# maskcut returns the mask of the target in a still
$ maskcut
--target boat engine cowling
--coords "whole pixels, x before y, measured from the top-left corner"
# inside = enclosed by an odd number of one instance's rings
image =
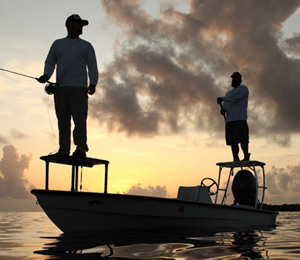
[[[255,178],[251,172],[247,170],[241,170],[236,173],[232,185],[232,191],[235,199],[234,204],[244,205],[255,206],[256,192],[256,183]]]

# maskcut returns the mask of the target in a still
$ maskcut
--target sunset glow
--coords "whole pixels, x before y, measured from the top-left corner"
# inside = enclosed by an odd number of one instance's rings
[[[224,144],[224,120],[215,99],[225,94],[230,88],[230,76],[233,71],[240,71],[243,75],[243,82],[250,90],[248,116],[251,159],[265,162],[268,181],[266,204],[300,203],[300,153],[299,86],[300,78],[299,45],[300,25],[299,3],[295,1],[271,1],[207,1],[202,6],[195,1],[104,1],[93,0],[85,2],[67,0],[54,4],[35,0],[29,5],[22,1],[1,1],[3,9],[1,51],[2,63],[0,67],[37,77],[42,74],[46,56],[53,41],[66,36],[65,20],[71,13],[77,13],[91,23],[84,28],[82,37],[92,43],[96,52],[100,76],[96,94],[89,97],[88,140],[89,148],[88,157],[110,160],[108,191],[112,193],[143,192],[151,196],[163,195],[167,197],[176,197],[179,186],[197,186],[204,177],[217,178],[218,171],[217,162],[232,160],[231,149]],[[38,158],[58,150],[57,124],[53,104],[53,97],[45,94],[43,85],[34,80],[0,71],[0,119],[1,123],[0,144],[0,201],[10,201],[10,210],[18,210],[14,205],[23,204],[26,210],[37,210],[34,199],[30,192],[31,187],[41,188],[45,186],[45,163]],[[103,168],[96,166],[91,169],[83,169],[83,191],[103,191]],[[54,189],[70,189],[70,168],[60,165],[51,168],[50,187]],[[12,172],[15,172],[14,181],[10,180]],[[7,210],[7,206],[0,209]]]

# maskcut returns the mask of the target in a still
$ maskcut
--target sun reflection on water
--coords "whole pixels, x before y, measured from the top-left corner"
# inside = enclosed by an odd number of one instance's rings
[[[174,230],[158,230],[154,232],[136,231],[132,230],[73,234],[62,234],[51,222],[43,212],[1,212],[0,217],[0,260],[19,259],[100,259],[104,257],[116,259],[124,258],[131,259],[174,259],[178,260],[199,259],[281,259],[300,259],[300,230],[299,226],[300,212],[281,212],[278,217],[276,229],[266,231],[252,230],[232,232],[203,233],[199,230],[178,231]]]

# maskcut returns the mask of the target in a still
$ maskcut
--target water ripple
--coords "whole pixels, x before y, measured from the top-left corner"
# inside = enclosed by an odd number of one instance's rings
[[[1,212],[0,217],[0,260],[8,260],[64,259],[100,259],[104,257],[114,259],[170,259],[183,260],[206,259],[222,260],[245,259],[279,259],[283,260],[300,259],[300,229],[299,225],[300,217],[300,212],[281,212],[278,217],[277,227],[271,230],[251,230],[235,232],[208,232],[204,233],[199,230],[176,230],[136,231],[129,230],[125,231],[94,232],[75,234],[62,234],[43,213],[9,213]]]

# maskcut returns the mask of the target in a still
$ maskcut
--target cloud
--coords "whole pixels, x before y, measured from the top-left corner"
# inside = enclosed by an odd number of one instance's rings
[[[285,39],[283,47],[285,48],[285,50],[293,56],[296,55],[296,56],[300,56],[300,35],[299,33],[295,33],[294,32],[293,37]]]
[[[277,168],[273,166],[270,171],[266,173],[266,182],[268,187],[267,191],[273,198],[276,198],[277,202],[282,203],[288,199],[294,203],[299,203],[300,193],[300,163],[297,165],[290,165],[285,168]]]
[[[30,192],[31,186],[29,182],[24,176],[24,171],[29,168],[29,163],[31,159],[31,155],[28,156],[24,155],[19,155],[15,147],[11,145],[7,145],[2,148],[3,156],[0,162],[0,198],[26,199],[31,198]]]
[[[10,131],[11,137],[15,138],[16,139],[22,139],[26,137],[27,136],[17,129],[13,128],[12,128]]]
[[[150,185],[147,187],[142,187],[140,183],[136,185],[131,187],[127,192],[124,192],[124,194],[142,195],[145,196],[162,197],[166,197],[168,196],[166,187],[157,185],[158,186],[154,187]]]
[[[5,137],[4,137],[0,135],[0,144],[4,144],[8,143]]]
[[[271,171],[266,174],[266,176],[267,182],[269,187],[268,188],[269,192],[273,194],[283,194],[289,192],[295,193],[299,193],[300,195],[300,162],[299,165],[295,166],[288,166],[285,168],[276,168],[274,165],[271,170]]]
[[[289,145],[289,135],[300,131],[300,122],[298,113],[300,109],[299,74],[300,67],[299,52],[295,49],[299,40],[299,34],[282,44],[285,40],[281,34],[282,25],[300,6],[300,0],[272,0],[260,1],[218,0],[190,1],[190,13],[184,13],[177,10],[166,2],[162,3],[159,17],[153,17],[141,7],[140,1],[122,0],[101,0],[109,22],[119,27],[121,33],[115,45],[115,60],[101,73],[99,84],[102,88],[90,103],[90,116],[107,126],[110,131],[124,132],[130,136],[135,135],[149,136],[173,133],[181,133],[190,129],[209,132],[223,132],[223,119],[219,113],[219,108],[216,103],[216,98],[230,89],[230,76],[233,71],[240,71],[243,75],[244,83],[250,88],[249,121],[251,134],[259,136],[268,134],[268,137],[282,145]]]

